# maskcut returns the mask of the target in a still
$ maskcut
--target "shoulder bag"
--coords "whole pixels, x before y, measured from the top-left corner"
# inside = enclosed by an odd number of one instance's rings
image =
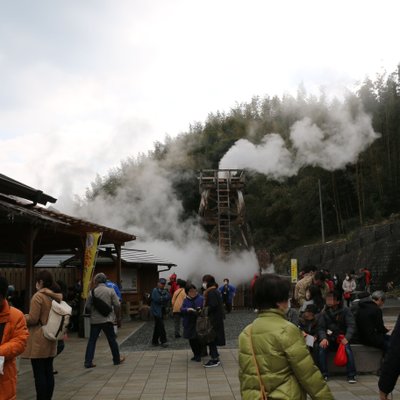
[[[95,296],[95,293],[93,288],[91,292],[92,296],[92,303],[93,305],[102,316],[107,317],[112,311],[112,307],[100,298]]]
[[[252,353],[253,360],[256,368],[257,375],[259,380],[260,388],[260,399],[263,400],[268,400],[268,394],[265,389],[260,373],[257,361],[254,350],[252,336],[252,325],[250,325],[249,333],[250,339],[250,345]]]

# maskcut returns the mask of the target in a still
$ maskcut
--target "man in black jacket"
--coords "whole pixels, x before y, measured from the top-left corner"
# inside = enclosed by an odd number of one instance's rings
[[[391,336],[391,340],[389,350],[386,355],[381,371],[380,378],[378,384],[380,392],[380,400],[389,399],[388,395],[392,392],[396,384],[398,377],[400,373],[400,316],[399,316],[396,323],[395,327]]]
[[[359,341],[364,345],[382,349],[385,354],[389,346],[390,338],[387,334],[389,330],[384,326],[382,310],[381,309],[386,299],[384,291],[375,291],[371,297],[367,297],[360,299],[356,316],[356,321]]]
[[[342,294],[337,290],[332,293],[328,293],[326,297],[326,305],[320,315],[318,322],[318,336],[320,341],[319,346],[319,367],[325,379],[328,380],[327,357],[329,350],[336,351],[339,344],[344,344],[347,357],[347,365],[346,363],[348,383],[356,383],[356,369],[353,354],[349,343],[355,330],[355,320],[349,308],[343,306],[342,301]]]

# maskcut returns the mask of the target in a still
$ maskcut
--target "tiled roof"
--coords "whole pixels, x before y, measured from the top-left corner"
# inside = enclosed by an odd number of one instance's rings
[[[148,264],[164,266],[176,266],[176,264],[167,260],[162,259],[145,250],[134,249],[123,247],[121,250],[121,261],[127,263],[144,264]],[[110,251],[110,247],[102,246],[101,245],[100,249],[106,252],[106,250]],[[116,258],[115,250],[111,254],[112,258]]]

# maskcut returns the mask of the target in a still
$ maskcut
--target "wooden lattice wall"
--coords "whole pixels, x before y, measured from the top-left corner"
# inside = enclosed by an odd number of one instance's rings
[[[0,276],[4,276],[8,280],[9,284],[14,286],[16,291],[20,292],[25,289],[25,268],[17,267],[0,267]],[[76,268],[47,268],[53,275],[55,281],[60,280],[64,282],[68,287],[74,285],[76,278]],[[39,272],[38,268],[35,272]]]

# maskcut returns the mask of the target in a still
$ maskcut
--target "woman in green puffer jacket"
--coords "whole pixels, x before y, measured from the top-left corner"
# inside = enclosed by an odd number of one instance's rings
[[[269,400],[306,400],[308,394],[315,400],[329,400],[334,399],[329,388],[307,349],[303,335],[297,326],[286,320],[285,316],[288,306],[290,284],[288,280],[274,274],[264,274],[256,282],[254,288],[254,297],[257,307],[260,311],[258,316],[253,323],[246,327],[239,336],[239,375],[242,399],[247,400],[253,400],[262,399],[260,381],[257,371],[256,362],[263,386]]]

